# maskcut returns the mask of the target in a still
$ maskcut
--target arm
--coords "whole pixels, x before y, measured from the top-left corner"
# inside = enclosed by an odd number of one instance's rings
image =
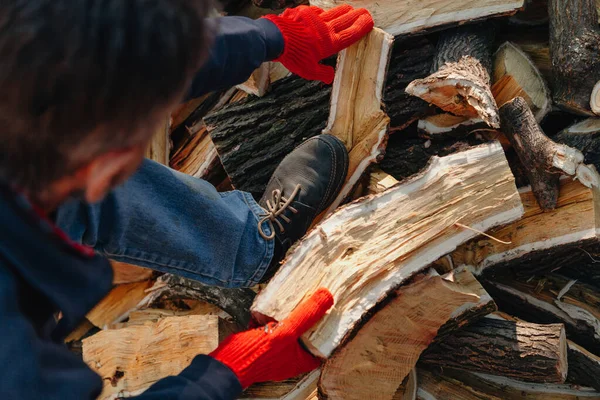
[[[247,80],[254,70],[264,62],[276,59],[283,51],[284,46],[283,37],[280,31],[273,22],[265,19],[254,20],[244,17],[223,17],[216,18],[211,21],[216,27],[216,34],[208,58],[193,79],[188,98],[198,97],[211,91],[227,88],[242,83]]]

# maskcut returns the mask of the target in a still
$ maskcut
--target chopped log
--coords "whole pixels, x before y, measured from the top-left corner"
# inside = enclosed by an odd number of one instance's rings
[[[495,32],[492,24],[482,24],[465,26],[446,31],[441,35],[437,48],[437,54],[432,67],[432,73],[429,77],[413,81],[406,89],[407,93],[416,96],[453,114],[471,118],[480,118],[490,126],[499,129],[498,109],[490,88],[490,77],[492,61],[492,48]]]
[[[451,368],[503,376],[529,382],[548,383],[564,383],[567,376],[567,343],[564,326],[560,324],[543,325],[523,322],[503,321],[497,319],[483,318],[443,338],[427,349],[420,358],[420,363],[430,367]]]
[[[391,175],[398,180],[403,180],[417,173],[427,166],[433,156],[443,157],[457,152],[464,151],[475,145],[481,144],[485,142],[472,135],[459,141],[455,139],[442,139],[433,141],[428,139],[420,138],[407,137],[403,134],[397,134],[390,137],[386,151],[386,155],[379,165],[382,170]]]
[[[374,167],[370,173],[370,179],[368,189],[368,194],[371,195],[375,194],[382,193],[387,190],[399,183],[400,182],[390,175],[376,167]]]
[[[330,107],[331,87],[314,81],[307,81],[291,75],[274,83],[270,91],[261,98],[252,96],[241,102],[229,105],[218,111],[211,112],[205,119],[208,130],[214,142],[223,164],[235,188],[252,193],[257,199],[261,196],[274,170],[284,157],[305,140],[320,133],[326,127]],[[427,75],[431,65],[435,48],[427,38],[413,39],[395,42],[392,57],[383,95],[386,110],[391,122],[390,131],[402,129],[413,121],[423,117],[430,107],[426,102],[405,93],[404,88],[413,80]]]
[[[600,96],[598,83],[600,79],[600,28],[598,24],[598,15],[595,0],[549,0],[550,38],[550,55],[552,60],[553,78],[553,85],[552,89],[554,103],[565,110],[581,115],[592,115],[600,113]]]
[[[146,296],[146,290],[150,288],[154,282],[149,280],[138,282],[128,283],[115,286],[108,295],[87,314],[87,319],[97,327],[102,329],[110,325],[121,321],[127,317],[130,311],[142,301]]]
[[[171,144],[169,136],[170,128],[170,116],[165,118],[164,123],[158,128],[147,148],[145,157],[151,159],[164,165],[168,165],[169,161],[169,156],[171,148]]]
[[[317,383],[322,370],[318,369],[306,375],[281,382],[269,382],[259,383],[251,386],[243,392],[240,398],[242,400],[266,399],[273,400],[277,399],[282,400],[317,400]]]
[[[394,395],[393,400],[416,400],[417,398],[418,383],[417,378],[417,369],[413,368],[409,374],[405,379]]]
[[[525,264],[539,266],[547,271],[564,266],[581,264],[588,256],[582,251],[576,250],[582,256],[570,262],[559,256],[566,245],[567,251],[573,257],[576,248],[598,243],[597,236],[600,220],[597,210],[600,205],[600,198],[598,192],[570,179],[562,179],[560,183],[560,195],[555,210],[546,213],[541,209],[530,188],[526,188],[520,191],[521,201],[525,208],[525,212],[523,218],[511,224],[489,231],[489,234],[502,242],[490,238],[480,237],[458,247],[450,256],[453,266],[468,265],[473,267],[477,274],[490,273],[487,269],[500,270],[510,268],[516,270],[525,270]],[[586,273],[592,273],[589,268]]]
[[[548,24],[548,4],[547,0],[526,0],[525,3],[524,9],[516,13],[516,14],[509,18],[510,23],[517,25],[522,25],[527,27]]]
[[[525,53],[510,42],[505,42],[498,50],[495,55],[495,59],[493,71],[493,81],[492,92],[499,107],[512,100],[517,97],[524,98],[535,117],[537,122],[541,122],[551,108],[551,100],[549,91],[545,82],[537,68]]]
[[[600,168],[600,118],[590,118],[577,123],[567,128],[558,134],[553,138],[556,142],[564,144],[573,148],[577,149],[583,153],[585,158],[584,161],[585,164],[593,164],[598,171]]]
[[[417,395],[418,400],[543,400],[569,400],[596,399],[600,398],[600,393],[590,388],[583,388],[575,386],[560,384],[539,384],[522,382],[507,378],[475,373],[470,373],[462,371],[444,370],[444,374],[434,373],[420,368],[418,371],[419,387]]]
[[[561,174],[576,175],[579,167],[584,162],[584,157],[582,153],[565,145],[555,143],[542,132],[534,116],[523,98],[518,97],[500,107],[500,115],[503,131],[515,149],[526,171],[534,193],[540,205],[543,210],[551,210],[556,207],[559,190],[559,180]],[[590,185],[592,182],[581,182]]]
[[[493,276],[486,276],[482,278],[482,282],[486,288],[497,302],[500,310],[525,320],[537,323],[564,323],[568,338],[596,355],[600,355],[600,314],[599,310],[600,302],[600,294],[595,287],[569,279],[555,273],[547,273],[542,275],[522,276],[514,273],[510,270],[497,271]]]
[[[511,15],[524,6],[524,0],[478,0],[474,1],[466,0],[451,1],[447,0],[420,0],[417,8],[413,3],[393,0],[347,0],[346,3],[354,7],[362,7],[368,9],[373,17],[376,26],[395,36],[410,34],[431,30],[437,28],[463,24],[469,22],[496,17]],[[311,0],[310,4],[326,9],[333,8],[340,3],[335,0]]]
[[[381,194],[366,197],[338,210],[313,229],[288,254],[285,262],[268,285],[257,297],[252,307],[253,314],[260,323],[270,319],[281,320],[308,295],[320,287],[329,288],[335,299],[335,307],[304,336],[304,342],[316,355],[327,356],[355,329],[373,306],[386,297],[388,293],[440,257],[476,235],[472,230],[459,227],[456,222],[483,231],[519,218],[523,211],[510,171],[500,145],[495,142],[442,158],[433,158],[428,168],[420,174]]]
[[[144,281],[149,279],[154,275],[154,271],[150,269],[129,264],[112,260],[111,261],[111,265],[113,269],[113,284],[116,285],[126,283],[130,283]]]
[[[154,286],[148,289],[146,297],[138,302],[136,309],[131,309],[130,312],[150,307],[157,302],[173,299],[190,299],[202,301],[215,305],[230,315],[238,326],[242,329],[246,328],[251,320],[249,310],[256,293],[250,289],[237,288],[233,289],[223,288],[206,285],[202,283],[185,278],[168,274],[165,274],[158,278]]]
[[[600,358],[573,342],[568,341],[568,356],[569,372],[567,378],[568,383],[576,385],[591,387],[600,392]]]
[[[255,70],[247,81],[237,86],[237,88],[249,94],[261,97],[266,93],[272,83],[289,75],[290,73],[281,63],[275,62],[265,62]]]
[[[373,315],[349,342],[331,356],[324,366],[319,386],[320,392],[323,398],[353,400],[371,399],[392,400],[398,387],[414,368],[420,355],[434,339],[443,325],[454,326],[465,323],[464,317],[474,320],[496,309],[492,300],[471,273],[463,269],[444,276],[428,274],[416,282],[407,286],[403,286],[396,290],[392,299]]]
[[[478,130],[489,129],[488,125],[482,120],[478,118],[472,118],[457,116],[448,113],[444,113],[427,117],[418,121],[418,130],[422,135],[433,139],[443,137],[464,138],[473,132]]]
[[[552,80],[552,63],[550,58],[549,39],[548,27],[545,25],[540,27],[523,29],[513,29],[500,35],[501,42],[507,41],[512,43],[517,46],[528,56],[539,71],[546,82],[551,84]]]
[[[192,360],[197,354],[206,354],[214,350],[222,339],[218,316],[188,316],[184,317],[169,317],[154,323],[148,323],[115,330],[105,330],[83,340],[83,360],[102,377],[104,385],[100,400],[114,399],[116,397],[128,397],[140,394],[155,382],[163,378],[180,373]]]
[[[325,214],[332,212],[345,200],[371,163],[377,162],[385,148],[389,118],[381,108],[383,86],[389,60],[393,37],[380,29],[374,28],[371,32],[358,42],[340,53],[331,96],[331,108],[327,126],[323,132],[337,137],[344,143],[349,154],[349,163],[347,176],[341,190]]]

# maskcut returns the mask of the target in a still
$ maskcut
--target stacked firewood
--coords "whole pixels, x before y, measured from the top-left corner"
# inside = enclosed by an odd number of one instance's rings
[[[296,399],[600,399],[600,174],[600,84],[600,31],[595,0],[477,0],[367,1],[349,0],[352,5],[370,8],[377,28],[358,43],[338,55],[334,86],[302,80],[275,63],[266,63],[242,86],[196,99],[175,111],[148,154],[183,172],[213,182],[220,190],[241,189],[260,197],[276,165],[303,140],[322,133],[337,135],[350,151],[350,171],[341,194],[299,244],[289,252],[278,274],[264,287],[249,289],[221,289],[115,262],[116,288],[88,317],[87,321],[68,341],[105,380],[104,400],[137,394],[162,377],[180,372],[197,353],[212,351],[227,334],[247,327],[251,319],[258,323],[283,318],[318,287],[327,287],[335,297],[335,307],[302,339],[306,349],[326,360],[320,370],[289,381],[256,385],[244,392],[244,399]],[[259,7],[286,7],[298,2],[255,0]],[[315,0],[312,4],[328,9],[339,3],[334,0]],[[236,1],[236,10],[253,8]]]

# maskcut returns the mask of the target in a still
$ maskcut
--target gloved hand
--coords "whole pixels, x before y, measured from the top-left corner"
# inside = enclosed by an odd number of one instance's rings
[[[335,54],[354,43],[371,31],[374,25],[373,19],[367,10],[362,8],[356,9],[348,5],[341,5],[326,11],[314,6],[301,6],[285,10],[280,16],[270,15],[263,17],[274,23],[282,33],[284,40],[284,50],[280,57],[274,61],[280,62],[290,71],[306,79],[313,80],[320,80],[328,84],[332,83],[334,76],[334,68],[318,63],[323,59]]]
[[[238,378],[244,389],[256,382],[284,380],[316,369],[321,365],[321,360],[310,354],[302,348],[298,340],[303,334],[322,318],[333,304],[333,297],[328,290],[323,288],[318,290],[307,300],[301,304],[284,320],[278,323],[270,323],[262,327],[231,335],[214,351],[210,355],[230,368]]]

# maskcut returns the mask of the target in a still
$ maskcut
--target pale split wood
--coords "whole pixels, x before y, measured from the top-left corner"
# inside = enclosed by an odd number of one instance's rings
[[[458,116],[448,113],[443,113],[426,117],[418,121],[418,128],[419,132],[427,137],[435,138],[448,136],[460,138],[466,136],[475,131],[489,130],[490,128],[484,121],[479,118],[473,118]]]
[[[479,309],[487,308],[493,301],[469,271],[463,269],[444,276],[428,276],[411,285],[400,287],[394,294],[394,298],[371,317],[352,339],[331,356],[325,364],[319,385],[320,391],[325,398],[351,400],[355,399],[392,400],[398,387],[414,368],[421,354],[433,341],[441,327],[452,319]]]
[[[146,151],[146,157],[164,165],[169,165],[169,158],[171,147],[169,134],[170,130],[170,116],[164,119],[164,123],[160,125],[153,137]]]
[[[273,279],[257,297],[252,308],[255,317],[263,323],[268,316],[281,321],[304,299],[320,287],[328,288],[335,297],[335,306],[304,338],[305,344],[317,355],[328,356],[357,325],[373,306],[385,298],[389,292],[437,259],[476,235],[473,231],[456,227],[456,221],[482,231],[518,219],[524,211],[501,146],[497,143],[490,143],[441,158],[433,157],[431,163],[423,172],[379,195],[368,196],[338,210],[308,233],[288,254],[285,262]]]
[[[245,82],[237,86],[237,88],[249,94],[261,97],[267,92],[271,84],[276,81],[289,75],[290,73],[281,63],[268,61],[262,64],[257,68]]]
[[[146,290],[150,288],[153,284],[152,279],[140,282],[128,283],[115,286],[108,295],[93,308],[87,315],[88,320],[97,327],[102,329],[110,325],[121,321],[126,318],[131,311],[146,297]]]
[[[284,382],[268,382],[256,384],[248,388],[239,398],[242,400],[317,400],[317,383],[322,369],[317,369],[301,377],[288,380]]]
[[[111,265],[113,269],[113,285],[136,282],[147,280],[151,278],[154,272],[150,269],[133,265],[127,263],[111,260]]]
[[[369,179],[368,193],[369,195],[381,193],[389,189],[399,183],[399,181],[389,174],[383,171],[377,167],[373,167],[371,171]]]
[[[550,92],[545,81],[542,77],[538,69],[528,56],[517,46],[509,42],[504,42],[496,52],[493,70],[493,80],[492,92],[499,107],[510,101],[516,97],[522,97],[526,101],[538,122],[542,120],[550,110],[552,104],[550,96]]]
[[[562,179],[560,183],[560,194],[556,208],[549,212],[544,212],[540,207],[534,195],[529,187],[523,188],[520,192],[521,201],[525,208],[525,213],[521,219],[503,227],[496,228],[488,232],[492,236],[512,243],[502,244],[488,238],[477,238],[458,247],[450,256],[454,265],[468,265],[473,267],[476,274],[480,274],[487,268],[502,263],[506,263],[524,257],[533,252],[548,250],[554,247],[596,239],[599,231],[600,215],[597,210],[600,205],[600,196],[596,189],[587,188],[580,183],[571,179]]]
[[[385,147],[389,118],[382,110],[382,92],[394,37],[378,29],[373,29],[370,33],[358,42],[340,53],[331,96],[331,109],[327,126],[322,133],[334,135],[343,141],[349,153],[349,164],[347,178],[340,192],[329,208],[326,214],[336,209],[349,194],[370,164],[377,161]]]
[[[451,25],[498,16],[512,15],[524,5],[524,0],[420,0],[416,2],[410,1],[382,0],[348,0],[343,3],[356,7],[362,7],[368,9],[373,17],[376,26],[395,36],[419,32],[446,25]],[[327,9],[332,8],[340,4],[337,0],[311,0],[310,4]]]
[[[192,360],[196,355],[210,353],[219,345],[219,318],[215,316],[186,316],[184,317],[170,317],[162,319],[157,322],[138,325],[116,330],[105,330],[83,340],[83,357],[85,362],[103,378],[103,391],[98,400],[106,400],[136,395],[142,392],[155,382],[168,376],[179,374]]]

